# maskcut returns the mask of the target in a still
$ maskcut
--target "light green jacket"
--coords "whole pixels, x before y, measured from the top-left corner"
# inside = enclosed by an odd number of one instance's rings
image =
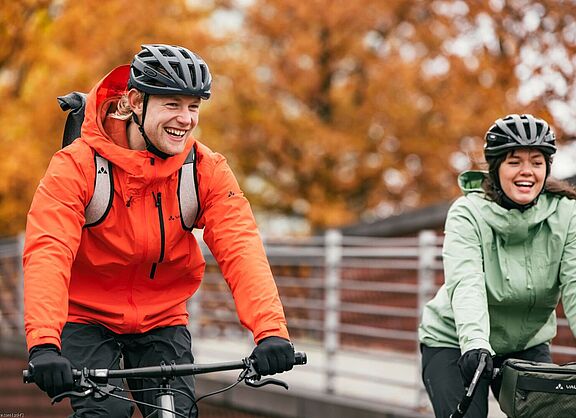
[[[462,173],[458,179],[464,195],[451,206],[446,220],[443,256],[445,283],[424,309],[419,330],[419,341],[430,347],[459,347],[463,352],[477,348],[486,348],[493,354],[504,354],[526,349],[541,343],[548,343],[556,334],[556,320],[555,309],[562,294],[563,306],[573,334],[576,334],[576,200],[545,193],[540,196],[536,205],[522,213],[518,209],[507,210],[486,198],[480,186],[485,173],[476,171]]]

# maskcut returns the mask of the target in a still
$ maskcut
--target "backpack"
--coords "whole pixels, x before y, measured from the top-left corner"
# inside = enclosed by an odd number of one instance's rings
[[[85,216],[86,222],[84,227],[90,227],[95,226],[103,222],[112,206],[114,193],[114,185],[112,172],[113,168],[112,163],[95,152],[95,184],[94,193],[85,209]],[[192,147],[182,166],[179,170],[178,191],[181,224],[183,229],[187,231],[192,231],[199,212],[200,204],[197,189],[196,154],[196,147]],[[68,112],[63,134],[62,149],[80,137],[82,124],[84,119],[86,102],[86,93],[72,92],[67,95],[58,97],[57,99],[61,109]]]

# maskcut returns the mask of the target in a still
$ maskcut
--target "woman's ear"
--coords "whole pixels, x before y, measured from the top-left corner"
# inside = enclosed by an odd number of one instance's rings
[[[128,91],[128,103],[132,111],[139,117],[142,115],[143,107],[143,94],[138,90],[133,88]]]

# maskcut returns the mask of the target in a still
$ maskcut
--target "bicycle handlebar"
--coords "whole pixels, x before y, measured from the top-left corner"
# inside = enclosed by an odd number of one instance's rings
[[[73,369],[72,373],[75,381],[79,380],[83,375],[95,379],[105,381],[110,378],[147,378],[154,377],[171,378],[179,376],[204,374],[214,372],[246,369],[253,363],[249,357],[239,361],[205,364],[182,364],[178,365],[172,364],[129,369],[110,370],[108,369],[85,369],[83,370]],[[295,352],[295,365],[303,365],[307,363],[307,355],[303,352]],[[23,379],[24,383],[34,383],[34,376],[27,370],[23,370]]]

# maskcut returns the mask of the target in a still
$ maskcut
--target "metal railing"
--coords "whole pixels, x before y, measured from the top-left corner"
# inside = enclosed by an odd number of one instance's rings
[[[14,346],[24,336],[23,303],[22,257],[23,239],[23,234],[15,237],[0,239],[0,349],[7,351],[14,351]]]
[[[316,346],[322,354],[322,363],[309,364],[322,377],[323,385],[322,390],[328,393],[336,393],[340,379],[354,379],[413,390],[409,404],[416,407],[423,404],[423,389],[418,377],[418,357],[417,326],[423,304],[430,299],[442,281],[441,238],[431,231],[424,231],[416,238],[382,238],[348,237],[335,230],[329,230],[324,235],[305,238],[265,239],[265,246],[287,316],[291,336],[295,341]],[[202,245],[207,264],[206,275],[199,292],[190,300],[190,313],[192,332],[199,340],[203,337],[237,337],[245,334],[237,319],[231,294],[209,250]],[[376,375],[372,371],[341,367],[339,357],[359,355],[367,361],[388,362],[393,364],[408,363],[413,371],[410,377],[387,372]]]
[[[381,386],[403,388],[410,391],[410,399],[403,402],[417,408],[427,403],[418,374],[419,356],[417,338],[417,326],[422,308],[443,281],[441,254],[442,238],[431,231],[422,231],[417,238],[376,238],[343,236],[338,230],[329,230],[324,235],[305,238],[265,239],[265,247],[282,299],[292,339],[298,343],[316,349],[321,362],[311,362],[307,368],[314,370],[322,382],[318,390],[338,394],[344,381],[372,382],[372,391]],[[190,327],[196,340],[218,338],[247,341],[250,337],[238,322],[231,294],[209,250],[200,240],[207,263],[206,274],[198,294],[189,300]],[[22,237],[0,240],[0,341],[23,337],[22,275],[21,266]],[[553,352],[567,360],[576,360],[576,351],[570,342],[553,344]],[[559,336],[570,334],[566,318],[559,316]],[[342,362],[361,358],[362,368],[341,367]]]

